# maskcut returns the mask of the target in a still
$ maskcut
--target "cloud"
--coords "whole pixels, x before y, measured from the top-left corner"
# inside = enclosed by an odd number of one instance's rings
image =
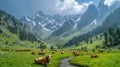
[[[62,14],[73,14],[82,13],[86,10],[90,3],[91,5],[93,2],[84,3],[80,4],[75,0],[58,0],[56,4],[56,10]]]
[[[104,3],[104,5],[107,5],[108,7],[114,4],[116,2],[120,0],[105,0]]]
[[[95,2],[93,1],[95,0],[91,0],[88,2],[87,0],[83,1],[85,0],[81,1],[83,0],[28,0],[30,1],[26,0],[0,0],[0,9],[1,9],[14,16],[18,18],[20,18],[22,16],[31,16],[35,14],[36,12],[41,10],[46,14],[51,15],[58,14],[62,15],[71,14],[83,13],[92,2],[89,2],[91,1]]]

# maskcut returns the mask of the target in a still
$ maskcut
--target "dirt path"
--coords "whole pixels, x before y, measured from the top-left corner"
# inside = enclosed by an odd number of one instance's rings
[[[60,67],[77,67],[79,66],[71,65],[69,62],[69,60],[72,58],[64,58],[66,59],[62,59],[61,62]]]

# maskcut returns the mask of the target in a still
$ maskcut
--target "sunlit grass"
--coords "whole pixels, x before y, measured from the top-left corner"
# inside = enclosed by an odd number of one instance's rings
[[[119,56],[120,58],[120,53],[102,53],[98,54],[99,56],[99,58],[91,58],[90,55],[82,56],[76,57],[71,60],[71,63],[74,64],[82,66],[96,67],[120,67],[120,63]],[[76,63],[76,61],[77,61],[77,62]]]

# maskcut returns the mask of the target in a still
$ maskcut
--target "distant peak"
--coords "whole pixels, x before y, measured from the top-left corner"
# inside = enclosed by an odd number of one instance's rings
[[[37,14],[44,15],[43,10],[42,12],[41,10],[37,12]]]

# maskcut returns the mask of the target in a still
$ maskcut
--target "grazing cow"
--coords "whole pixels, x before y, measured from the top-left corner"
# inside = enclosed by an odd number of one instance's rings
[[[54,49],[53,51],[52,49],[52,54],[54,54],[58,51]]]
[[[61,53],[62,54],[66,53],[62,50]]]
[[[39,52],[38,55],[45,55],[45,50],[44,52],[43,50]]]
[[[75,52],[77,51],[73,51],[73,54],[77,53]]]
[[[80,54],[80,53],[73,51],[74,56],[79,56]]]
[[[35,52],[34,51],[30,54],[35,55]]]
[[[35,58],[35,64],[42,64],[46,65],[49,64],[51,57],[51,55],[49,55],[45,57],[41,57]]]
[[[55,48],[53,51],[57,52],[57,50]]]
[[[100,57],[96,54],[93,54],[92,53],[91,58],[97,58]]]
[[[55,54],[56,52],[57,51],[52,51],[52,54]]]

